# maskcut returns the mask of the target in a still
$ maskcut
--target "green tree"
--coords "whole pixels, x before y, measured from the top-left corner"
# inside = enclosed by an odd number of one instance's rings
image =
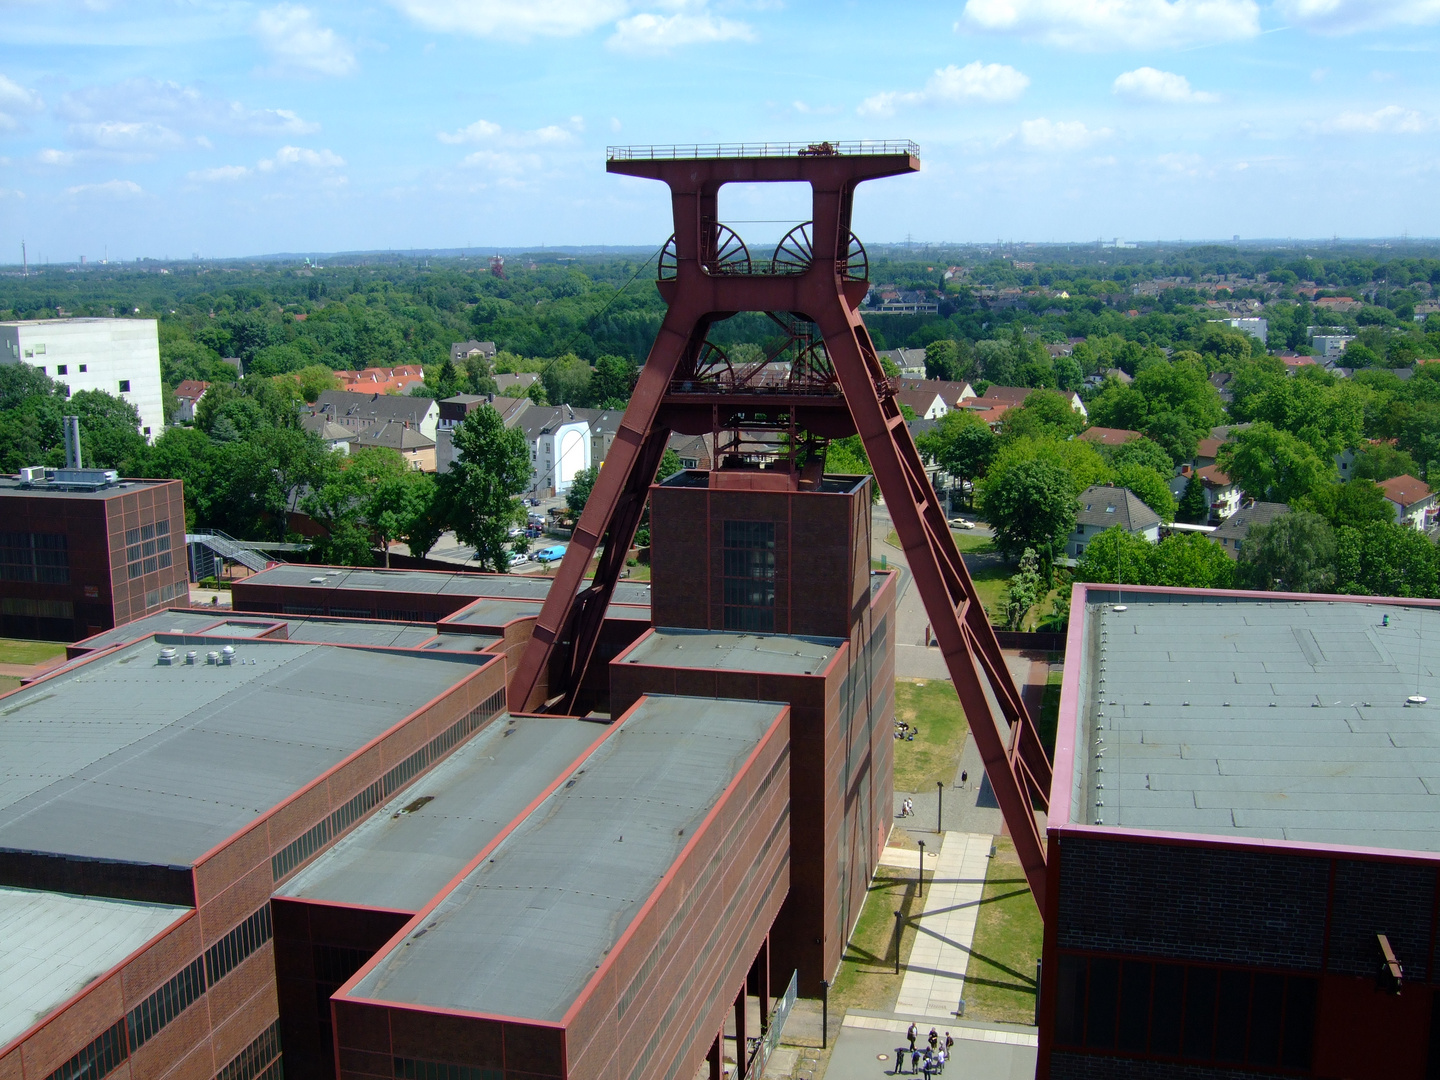
[[[1371,480],[1352,480],[1344,483],[1335,483],[1319,487],[1298,501],[1297,506],[1321,514],[1335,530],[1344,527],[1360,528],[1372,522],[1390,523],[1394,521],[1394,513],[1382,490]]]
[[[1025,619],[1029,612],[1043,597],[1047,591],[1040,570],[1039,558],[1033,549],[1027,547],[1021,557],[1018,572],[1009,579],[1006,596],[1006,630],[1018,631],[1023,629]]]
[[[531,470],[528,446],[523,431],[505,428],[499,413],[488,405],[471,411],[453,433],[456,458],[450,470],[439,477],[442,514],[461,542],[475,548],[479,568],[501,573],[509,567],[505,544],[511,524],[523,521],[525,510],[517,497],[529,484]]]
[[[302,399],[307,403],[313,404],[324,391],[340,389],[340,383],[333,370],[323,364],[308,365],[296,372],[296,378]]]
[[[1218,545],[1203,535],[1192,533],[1173,533],[1153,547],[1149,563],[1150,583],[1159,586],[1216,589],[1232,588],[1234,582],[1235,564]]]
[[[1419,531],[1399,525],[1392,520],[1375,520],[1358,527],[1341,527],[1336,532],[1336,565],[1337,591],[1351,594],[1409,597],[1433,597],[1437,595],[1437,559],[1440,549]]]
[[[1259,421],[1244,429],[1231,432],[1231,440],[1220,448],[1217,464],[1248,494],[1257,499],[1274,502],[1290,502],[1315,491],[1330,480],[1334,472],[1334,463],[1322,460],[1311,446],[1288,432],[1278,430],[1268,423]]]
[[[972,412],[964,410],[952,410],[939,420],[935,427],[921,435],[917,440],[917,449],[969,490],[973,501],[973,483],[984,475],[996,451],[997,439],[987,423]]]
[[[433,395],[438,399],[450,398],[461,392],[462,378],[451,358],[447,356],[434,377]]]
[[[79,416],[84,465],[93,468],[116,468],[146,442],[137,429],[140,421],[138,410],[129,402],[101,391],[79,391],[70,398],[65,408],[65,414]]]
[[[1150,562],[1152,554],[1152,545],[1142,537],[1130,534],[1124,527],[1117,525],[1105,530],[1087,543],[1074,571],[1074,581],[1104,584],[1151,584]]]
[[[1197,474],[1192,473],[1187,481],[1185,489],[1177,506],[1176,519],[1183,522],[1193,524],[1202,523],[1208,516],[1208,506],[1203,482]]]
[[[549,404],[555,405],[566,404],[583,407],[589,400],[592,371],[589,364],[573,354],[567,354],[552,361],[546,366],[541,379]]]
[[[628,404],[638,377],[638,369],[635,363],[627,358],[616,356],[601,356],[596,362],[593,372],[590,376],[587,394],[591,405],[596,408],[623,410]]]
[[[1029,394],[1021,406],[1007,411],[1002,422],[1002,436],[1006,438],[1022,437],[1039,438],[1069,438],[1086,428],[1086,418],[1073,408],[1068,397],[1052,390],[1041,389]]]
[[[1366,479],[1378,482],[1402,475],[1419,477],[1422,471],[1412,455],[1387,443],[1382,442],[1364,447],[1356,454],[1350,474],[1353,479]]]
[[[925,378],[949,381],[959,381],[965,378],[968,372],[962,364],[960,350],[955,340],[939,339],[928,344],[925,348]]]
[[[186,505],[187,529],[194,531],[198,506],[203,497],[212,467],[213,443],[204,432],[192,427],[174,427],[166,430],[153,444],[140,446],[120,467],[124,475],[137,478],[178,479],[182,481]]]
[[[1236,582],[1243,587],[1273,591],[1320,593],[1332,591],[1336,583],[1336,538],[1330,525],[1317,514],[1301,511],[1278,515],[1269,524],[1253,524],[1241,545],[1236,564]]]
[[[1115,470],[1115,483],[1130,490],[1166,523],[1174,522],[1176,513],[1176,501],[1169,489],[1166,477],[1152,468],[1136,464],[1123,464]]]
[[[576,473],[566,494],[566,503],[570,516],[578,521],[590,496],[599,473],[599,466],[591,466]]]
[[[1066,537],[1073,531],[1078,514],[1074,477],[1065,467],[1042,460],[1030,458],[1003,469],[992,469],[981,489],[981,505],[988,521],[995,530],[997,547],[1009,558],[1019,557],[1026,548],[1032,548],[1051,564],[1062,548]]]
[[[1166,477],[1173,475],[1174,469],[1171,457],[1161,446],[1150,438],[1132,439],[1117,446],[1100,446],[1100,453],[1116,470],[1125,465],[1138,465],[1147,467]]]

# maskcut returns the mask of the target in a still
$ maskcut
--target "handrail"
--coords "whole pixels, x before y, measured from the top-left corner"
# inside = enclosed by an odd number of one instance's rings
[[[727,158],[819,157],[842,156],[919,155],[919,146],[910,140],[859,140],[859,141],[714,144],[694,144],[606,146],[606,161],[641,160],[673,160]]]

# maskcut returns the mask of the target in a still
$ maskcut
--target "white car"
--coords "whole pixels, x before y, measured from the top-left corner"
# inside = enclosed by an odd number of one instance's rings
[[[967,519],[957,517],[950,519],[949,523],[950,529],[967,530],[974,529],[976,526],[974,522]]]
[[[517,566],[525,563],[529,561],[529,555],[518,552],[514,552],[509,555],[508,564],[511,566]]]

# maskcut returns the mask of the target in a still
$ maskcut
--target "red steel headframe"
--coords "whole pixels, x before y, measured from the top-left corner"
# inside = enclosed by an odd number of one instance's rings
[[[858,310],[869,283],[846,276],[853,192],[863,180],[919,171],[919,158],[913,145],[821,145],[817,147],[663,148],[611,151],[607,171],[665,181],[670,186],[675,226],[673,276],[658,283],[669,308],[508,691],[511,710],[540,709],[549,699],[571,709],[599,635],[601,624],[670,434],[662,407],[673,378],[692,369],[711,322],[741,311],[793,312],[817,323],[851,417],[863,443],[1037,904],[1045,912],[1045,850],[1035,814],[1048,805],[1052,769],[1035,726],[1007,669],[992,627],[958,550]],[[808,182],[812,189],[812,257],[804,271],[747,266],[739,272],[717,264],[717,194],[722,184],[734,182]],[[593,580],[585,588],[584,575],[603,540],[603,552]]]

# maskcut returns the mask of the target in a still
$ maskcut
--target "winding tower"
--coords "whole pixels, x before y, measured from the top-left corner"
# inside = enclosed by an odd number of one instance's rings
[[[1052,769],[949,528],[858,309],[869,288],[866,250],[850,229],[853,196],[861,181],[917,172],[918,148],[908,141],[808,144],[611,147],[606,171],[664,181],[670,188],[675,228],[660,257],[657,285],[669,308],[508,692],[511,710],[570,712],[595,653],[604,616],[671,432],[712,435],[716,459],[715,482],[763,488],[782,481],[802,487],[821,478],[827,441],[859,433],[1037,903],[1045,913],[1045,851],[1035,812],[1047,806]],[[726,183],[809,183],[812,194],[812,218],[786,235],[771,254],[757,257],[717,216],[718,190]],[[708,337],[712,325],[743,312],[765,313],[778,329],[763,357],[736,363]],[[592,581],[584,578],[597,549],[602,552]]]

